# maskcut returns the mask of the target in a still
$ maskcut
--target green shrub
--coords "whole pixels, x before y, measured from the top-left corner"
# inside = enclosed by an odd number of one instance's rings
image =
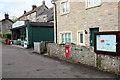
[[[11,33],[4,33],[0,34],[1,35],[3,39],[11,38]]]
[[[101,57],[97,57],[96,61],[96,65],[98,68],[102,68],[101,67],[102,58]]]

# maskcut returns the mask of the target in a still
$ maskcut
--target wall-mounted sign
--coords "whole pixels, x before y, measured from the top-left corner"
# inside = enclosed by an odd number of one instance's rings
[[[95,35],[95,47],[94,45],[95,49],[96,54],[97,53],[110,54],[120,54],[120,32],[96,32]]]
[[[116,52],[116,35],[97,35],[96,37],[97,39],[97,43],[96,41],[97,45],[97,50],[105,51]]]
[[[83,51],[83,49],[79,48],[72,47],[71,50],[79,51]]]
[[[12,27],[13,28],[17,27],[22,26],[25,24],[25,21],[18,21],[14,23]]]

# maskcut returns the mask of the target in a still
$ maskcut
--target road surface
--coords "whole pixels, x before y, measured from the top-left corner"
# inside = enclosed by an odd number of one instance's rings
[[[115,78],[119,77],[115,75],[110,73],[100,71],[88,66],[80,64],[75,64],[64,61],[58,59],[47,57],[43,55],[39,55],[31,52],[33,52],[33,50],[31,49],[24,49],[16,47],[15,47],[8,45],[3,45],[2,48],[2,71],[3,69],[2,76],[4,78]]]

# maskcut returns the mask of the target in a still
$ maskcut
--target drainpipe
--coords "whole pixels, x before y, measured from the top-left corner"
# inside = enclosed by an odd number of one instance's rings
[[[55,18],[54,16],[55,20],[55,24],[54,22],[56,29],[55,30],[56,36],[55,34],[56,40],[56,44],[57,42],[57,11],[56,4],[54,0],[53,0],[50,2],[54,5],[54,9],[55,13],[54,11],[55,16],[54,14]]]

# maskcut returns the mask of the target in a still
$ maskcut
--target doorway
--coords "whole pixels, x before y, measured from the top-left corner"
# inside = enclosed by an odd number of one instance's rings
[[[99,32],[99,28],[90,28],[90,46],[94,46],[94,34],[95,32]]]

